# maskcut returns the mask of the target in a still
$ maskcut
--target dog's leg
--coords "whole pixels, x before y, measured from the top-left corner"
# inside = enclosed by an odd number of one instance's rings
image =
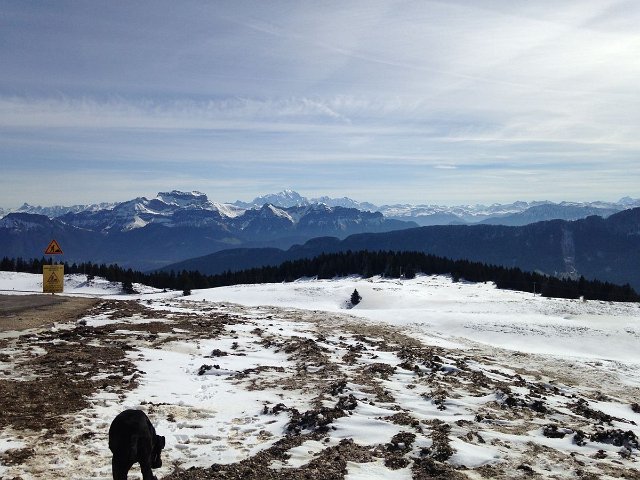
[[[151,467],[151,464],[148,458],[145,457],[145,459],[141,459],[140,463],[141,471],[143,476],[143,480],[157,480],[157,478],[153,475]]]
[[[127,480],[127,475],[132,465],[125,461],[120,460],[114,455],[112,459],[112,472],[113,480]]]

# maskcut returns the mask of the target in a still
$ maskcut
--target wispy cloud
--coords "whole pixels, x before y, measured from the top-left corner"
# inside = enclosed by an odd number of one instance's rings
[[[640,4],[631,1],[587,0],[563,2],[423,1],[370,0],[366,2],[187,2],[176,8],[174,3],[85,4],[63,1],[55,6],[8,3],[0,4],[0,28],[4,44],[0,52],[0,161],[3,167],[0,204],[15,204],[14,197],[37,189],[22,180],[54,163],[59,174],[85,176],[79,187],[92,194],[104,186],[104,177],[119,179],[132,193],[153,174],[153,185],[162,185],[162,178],[227,188],[238,187],[238,197],[280,184],[328,191],[344,184],[344,193],[360,192],[373,202],[396,195],[399,200],[418,199],[427,190],[445,202],[454,187],[468,196],[508,201],[567,192],[567,198],[607,191],[607,197],[638,194],[640,141],[640,93],[637,88]]]

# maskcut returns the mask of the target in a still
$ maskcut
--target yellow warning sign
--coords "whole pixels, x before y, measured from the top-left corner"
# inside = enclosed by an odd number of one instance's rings
[[[43,265],[43,293],[63,293],[64,275],[64,265]]]
[[[56,240],[54,238],[49,244],[44,253],[47,255],[62,254],[63,254],[63,252],[60,247]]]

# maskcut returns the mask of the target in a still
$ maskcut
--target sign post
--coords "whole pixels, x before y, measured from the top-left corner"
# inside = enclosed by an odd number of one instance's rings
[[[64,286],[64,265],[43,265],[43,293],[62,293]],[[55,239],[50,242],[45,251],[45,255],[62,255],[63,251],[57,241]]]
[[[64,265],[43,265],[43,293],[62,293],[64,284]]]

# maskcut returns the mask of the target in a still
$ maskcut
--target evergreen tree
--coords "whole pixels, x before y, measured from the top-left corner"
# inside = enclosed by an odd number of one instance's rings
[[[193,273],[191,272],[183,271],[180,276],[180,281],[182,288],[183,292],[183,296],[187,296],[191,295],[191,291],[193,284],[192,277],[191,279],[190,273]]]
[[[350,300],[352,305],[354,306],[358,304],[359,304],[362,299],[356,288],[353,292],[351,295]]]

